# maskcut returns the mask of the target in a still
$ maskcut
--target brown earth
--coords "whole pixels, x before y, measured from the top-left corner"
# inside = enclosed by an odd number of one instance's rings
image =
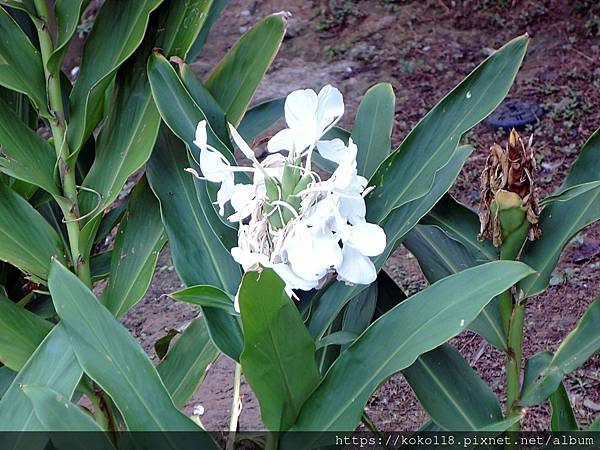
[[[367,0],[267,0],[263,1],[233,0],[211,34],[205,52],[193,66],[203,76],[246,29],[270,13],[287,10],[293,14],[286,39],[255,100],[282,96],[297,88],[318,88],[330,82],[343,91],[348,110],[341,124],[350,127],[362,94],[375,82],[391,81],[397,97],[394,143],[399,143],[418,120],[492,50],[525,31],[533,38],[524,64],[509,96],[538,102],[547,112],[527,133],[533,133],[541,169],[538,175],[540,195],[545,195],[557,187],[584,141],[600,124],[600,8],[596,1],[440,0],[419,1]],[[553,351],[578,320],[600,289],[597,270],[600,265],[600,226],[596,224],[578,235],[564,253],[547,292],[528,301],[524,354],[526,358],[544,349]],[[187,305],[175,303],[163,295],[182,287],[166,251],[160,259],[153,285],[144,299],[123,320],[150,355],[154,355],[153,344],[170,329],[183,326],[198,314]],[[370,400],[367,411],[382,430],[415,430],[428,419],[401,375],[385,383]],[[223,356],[211,367],[206,379],[186,408],[189,414],[197,403],[206,409],[201,419],[207,428],[220,431],[228,427],[234,365]],[[600,358],[596,357],[566,378],[566,386],[581,425],[589,424],[600,410]],[[505,134],[480,124],[464,139],[477,148],[451,191],[462,201],[475,206],[478,199],[479,175],[491,143],[505,139]],[[503,396],[504,370],[502,355],[472,332],[465,332],[452,342],[498,395]],[[387,270],[407,291],[413,293],[427,285],[415,259],[402,248],[388,261]],[[249,430],[261,428],[257,402],[244,385],[244,406],[240,428]],[[547,405],[529,409],[523,427],[530,430],[547,429],[549,418]]]

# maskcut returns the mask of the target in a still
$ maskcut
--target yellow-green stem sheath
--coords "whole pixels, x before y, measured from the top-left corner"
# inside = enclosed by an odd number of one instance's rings
[[[235,446],[235,434],[237,430],[240,409],[239,408],[240,395],[241,375],[241,365],[236,362],[235,367],[234,377],[233,394],[230,418],[228,439],[227,439],[226,450],[234,450]]]
[[[66,201],[58,200],[65,219],[73,265],[78,276],[86,285],[91,286],[91,274],[87,257],[80,254],[80,234],[79,211],[74,170],[65,163],[70,153],[66,136],[66,127],[60,80],[60,68],[55,74],[49,71],[47,65],[48,60],[54,49],[51,35],[47,25],[49,14],[46,0],[34,0],[36,10],[40,19],[36,24],[47,86],[48,99],[51,116],[50,123],[58,165],[63,194]]]

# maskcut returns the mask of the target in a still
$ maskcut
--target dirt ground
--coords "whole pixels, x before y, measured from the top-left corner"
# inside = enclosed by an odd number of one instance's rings
[[[296,88],[318,88],[330,82],[342,91],[348,108],[341,125],[350,127],[362,94],[375,82],[390,81],[397,95],[394,143],[398,144],[419,119],[494,48],[527,31],[533,39],[510,97],[538,102],[546,111],[540,121],[525,133],[533,133],[540,169],[538,175],[540,195],[545,195],[557,187],[584,141],[600,124],[600,7],[596,1],[440,0],[419,1],[367,0],[264,0],[233,0],[210,36],[207,47],[193,68],[203,76],[246,29],[270,13],[286,10],[292,13],[286,40],[259,90],[256,101],[285,95]],[[600,223],[582,232],[569,246],[553,276],[548,291],[527,303],[525,357],[543,350],[554,350],[575,324],[600,289],[597,269],[600,265]],[[191,307],[171,301],[163,295],[181,287],[166,250],[160,259],[153,285],[144,299],[123,320],[152,356],[154,342],[172,328],[182,327],[198,314]],[[428,419],[403,377],[396,376],[383,385],[368,404],[369,415],[382,430],[415,430]],[[233,364],[223,357],[210,368],[207,378],[186,408],[189,414],[197,404],[205,408],[201,420],[209,430],[222,430],[227,427],[232,390]],[[565,380],[580,425],[589,424],[600,411],[600,357],[595,357]],[[491,142],[504,140],[506,135],[479,124],[465,140],[477,147],[451,192],[462,201],[475,206],[479,197],[479,176]],[[503,396],[504,370],[502,355],[475,334],[467,331],[452,342],[499,396]],[[426,283],[415,259],[405,249],[399,249],[385,268],[411,294],[424,287]],[[258,404],[245,385],[241,429],[252,430],[261,429]],[[523,427],[530,430],[547,429],[549,420],[548,405],[529,409]]]

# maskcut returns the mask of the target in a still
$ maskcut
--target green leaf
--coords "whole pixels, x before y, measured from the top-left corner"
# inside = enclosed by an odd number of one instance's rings
[[[6,261],[31,275],[38,280],[47,280],[51,259],[55,257],[63,260],[63,252],[61,239],[57,233],[35,209],[21,197],[5,185],[0,182],[0,260]]]
[[[70,96],[70,120],[68,134],[68,139],[71,149],[75,154],[91,134],[102,118],[104,95],[106,90],[114,79],[114,75],[119,66],[132,54],[142,41],[147,27],[150,13],[159,6],[162,0],[140,0],[133,2],[124,2],[120,0],[108,0],[102,7],[95,21],[94,26],[86,41],[82,58],[81,69]]]
[[[82,371],[75,357],[68,337],[63,325],[59,324],[49,333],[17,375],[0,401],[0,431],[43,431],[43,426],[35,416],[31,403],[21,389],[21,385],[42,385],[47,386],[62,394],[67,398],[71,398],[82,376]]]
[[[286,28],[286,17],[282,14],[276,14],[266,18],[246,32],[217,65],[206,81],[205,85],[226,113],[229,122],[237,126],[244,115],[263,77],[278,51],[284,36]]]
[[[446,235],[463,245],[470,253],[474,255],[479,263],[489,262],[498,259],[499,255],[498,251],[489,240],[479,241],[477,238],[480,228],[480,222],[477,213],[465,205],[457,201],[450,195],[447,194],[440,199],[429,213],[421,219],[421,223],[428,225],[434,225],[443,230]]]
[[[5,367],[0,367],[0,400],[10,386],[17,374],[17,373],[4,366]]]
[[[42,341],[52,328],[52,324],[29,311],[19,306],[0,294],[0,362],[9,368],[16,371],[20,370]]]
[[[156,12],[157,18],[150,26],[143,43],[117,73],[115,91],[107,121],[99,137],[96,159],[84,182],[84,186],[103,195],[103,201],[98,210],[99,212],[115,200],[129,176],[139,169],[149,158],[156,140],[160,123],[160,116],[153,99],[146,71],[148,57],[153,47],[159,46],[164,52],[180,55],[186,53],[206,18],[206,9],[211,5],[209,0],[173,0],[163,4]],[[84,214],[98,206],[97,195],[84,191],[80,196],[80,206]],[[127,128],[121,125],[126,122]]]
[[[0,144],[2,148],[0,155],[0,170],[13,177],[33,184],[42,188],[53,195],[58,195],[59,191],[54,179],[54,171],[56,163],[56,157],[54,151],[50,145],[33,130],[26,125],[13,111],[9,104],[0,98]]]
[[[145,352],[128,332],[96,298],[92,292],[73,274],[57,262],[53,262],[49,283],[49,287],[55,307],[64,324],[77,358],[85,373],[89,376],[110,395],[122,414],[129,431],[197,431],[201,429],[176,408],[159,376]],[[198,445],[206,445],[206,448],[217,448],[208,434],[197,433]]]
[[[567,201],[552,202],[543,209],[540,218],[539,224],[543,234],[539,240],[527,242],[523,249],[521,259],[535,269],[539,274],[522,281],[519,286],[527,296],[538,294],[547,288],[551,275],[563,249],[572,238],[582,229],[588,225],[600,219],[600,185],[590,189],[576,190],[580,193]],[[600,173],[597,169],[600,164],[600,130],[597,130],[584,145],[578,158],[572,166],[568,176],[557,193],[564,193],[581,184],[600,181]]]
[[[238,128],[240,134],[248,143],[258,137],[268,130],[279,120],[284,116],[284,111],[285,97],[262,102],[249,109],[244,116]]]
[[[600,350],[600,295],[588,308],[577,326],[562,342],[551,359],[546,357],[547,364],[538,363],[535,372],[537,376],[531,376],[528,382],[524,382],[520,404],[525,405],[535,405],[541,403],[556,391],[564,376],[581,366],[593,355]]]
[[[579,427],[572,408],[570,402],[567,392],[563,383],[561,382],[555,392],[550,397],[550,401],[552,412],[550,427],[552,432],[569,431],[578,431]]]
[[[191,322],[157,367],[157,371],[170,394],[176,406],[183,407],[191,397],[202,382],[208,369],[220,353],[212,343],[205,323],[203,318],[198,318]]]
[[[46,104],[46,85],[44,71],[40,53],[34,46],[26,35],[4,7],[0,6],[0,36],[4,36],[0,41],[0,85],[27,95],[42,115],[49,116]]]
[[[387,240],[386,248],[382,254],[374,259],[375,267],[380,271],[387,259],[402,241],[406,235],[449,189],[458,175],[472,148],[467,146],[461,146],[456,150],[452,159],[436,176],[434,184],[428,194],[397,209],[381,224],[386,234]],[[366,287],[359,285],[350,287],[341,282],[337,282],[328,288],[322,297],[313,314],[309,326],[312,336],[320,337],[349,300],[362,291]],[[369,207],[367,203],[367,212]]]
[[[70,402],[69,399],[54,390],[44,386],[25,385],[21,388],[31,402],[36,416],[42,425],[45,431],[61,432],[103,432],[102,428],[86,413],[78,406]],[[111,440],[105,435],[104,444],[109,447],[97,447],[93,446],[93,448],[112,448]],[[91,442],[95,442],[94,438]]]
[[[190,50],[204,26],[212,8],[213,0],[176,0],[170,2],[160,10],[167,13],[159,26],[159,30],[166,30],[157,42],[159,48],[160,48],[170,56],[176,56],[185,60]]]
[[[346,345],[351,343],[360,335],[354,332],[348,331],[338,331],[330,334],[319,340],[316,346],[316,350],[324,348],[331,345]]]
[[[91,256],[90,260],[90,264],[92,279],[94,282],[102,280],[108,277],[111,269],[112,251],[106,251]]]
[[[431,110],[408,135],[398,149],[381,164],[368,185],[376,186],[368,197],[367,217],[370,222],[380,222],[396,208],[427,194],[434,181],[435,173],[448,163],[462,135],[482,120],[497,107],[509,91],[526,51],[529,36],[525,35],[511,41],[489,57]]]
[[[233,315],[237,314],[234,309],[234,300],[231,295],[215,287],[207,285],[198,285],[196,286],[192,286],[176,292],[169,294],[169,297],[173,298],[174,300],[181,301],[203,307],[217,308],[227,312],[228,314]]]
[[[54,7],[54,13],[56,25],[56,40],[53,51],[48,60],[46,66],[51,73],[55,73],[59,71],[61,65],[65,54],[78,26],[80,17],[90,0],[56,0]]]
[[[285,431],[293,424],[304,402],[319,382],[319,375],[315,360],[315,345],[304,325],[298,310],[284,289],[284,283],[270,268],[245,273],[240,289],[239,300],[244,332],[244,347],[240,360],[245,377],[259,400],[262,420],[269,431]]]
[[[350,332],[358,336],[370,325],[375,313],[378,299],[378,283],[376,282],[370,285],[358,295],[353,298],[348,304],[344,312],[342,323],[342,329],[345,332]]]
[[[394,123],[395,107],[395,95],[390,83],[380,83],[370,88],[366,93],[360,103],[352,133],[352,138],[359,150],[357,154],[358,173],[368,179],[374,174],[381,162],[387,158],[391,150],[391,136]]]
[[[423,407],[436,424],[450,431],[477,431],[484,427],[489,426],[503,419],[502,411],[496,397],[487,385],[453,347],[447,343],[422,355],[409,367],[403,370],[404,375]]]
[[[216,234],[213,225],[220,221],[211,205],[204,209],[198,200],[192,176],[184,171],[189,165],[184,144],[163,126],[156,146],[147,168],[148,179],[155,194],[160,200],[162,220],[168,237],[171,254],[175,266],[180,277],[186,285],[209,284],[232,294],[236,292],[241,278],[241,270],[222,243],[223,236]],[[237,360],[242,349],[243,341],[240,326],[234,317],[218,308],[210,307],[202,307],[213,340],[220,350]]]
[[[452,239],[443,231],[435,225],[417,225],[407,236],[404,241],[404,245],[416,257],[423,272],[429,282],[433,283],[451,274],[457,273],[465,269],[483,263],[459,242]],[[497,300],[493,299],[484,309],[480,315],[468,327],[477,332],[498,349],[506,351],[507,347],[506,338]]]
[[[418,356],[437,347],[462,331],[480,312],[491,299],[531,273],[531,269],[519,262],[497,261],[468,269],[439,281],[404,301],[374,322],[333,364],[320,384],[306,402],[292,431],[306,431],[353,430],[360,420],[363,408],[373,391],[389,377],[413,364]],[[302,448],[308,448],[310,443],[304,436]]]
[[[198,58],[205,43],[212,26],[216,23],[220,15],[224,9],[230,2],[230,0],[213,0],[203,27],[202,28],[196,39],[187,55],[186,62],[191,63],[195,61]]]
[[[102,303],[117,317],[122,316],[143,297],[151,283],[159,254],[166,241],[164,230],[161,220],[159,203],[149,187],[146,179],[142,178],[134,190],[125,216],[120,224],[112,253],[111,267],[109,281],[102,295]]]

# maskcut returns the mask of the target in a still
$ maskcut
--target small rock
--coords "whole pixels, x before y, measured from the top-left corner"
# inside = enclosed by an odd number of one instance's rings
[[[249,10],[245,9],[240,12],[240,16],[245,17],[247,17],[251,15],[251,12]]]
[[[241,33],[246,33],[244,32],[248,31],[249,27],[247,26],[243,26],[239,27],[239,29],[240,34]]]

